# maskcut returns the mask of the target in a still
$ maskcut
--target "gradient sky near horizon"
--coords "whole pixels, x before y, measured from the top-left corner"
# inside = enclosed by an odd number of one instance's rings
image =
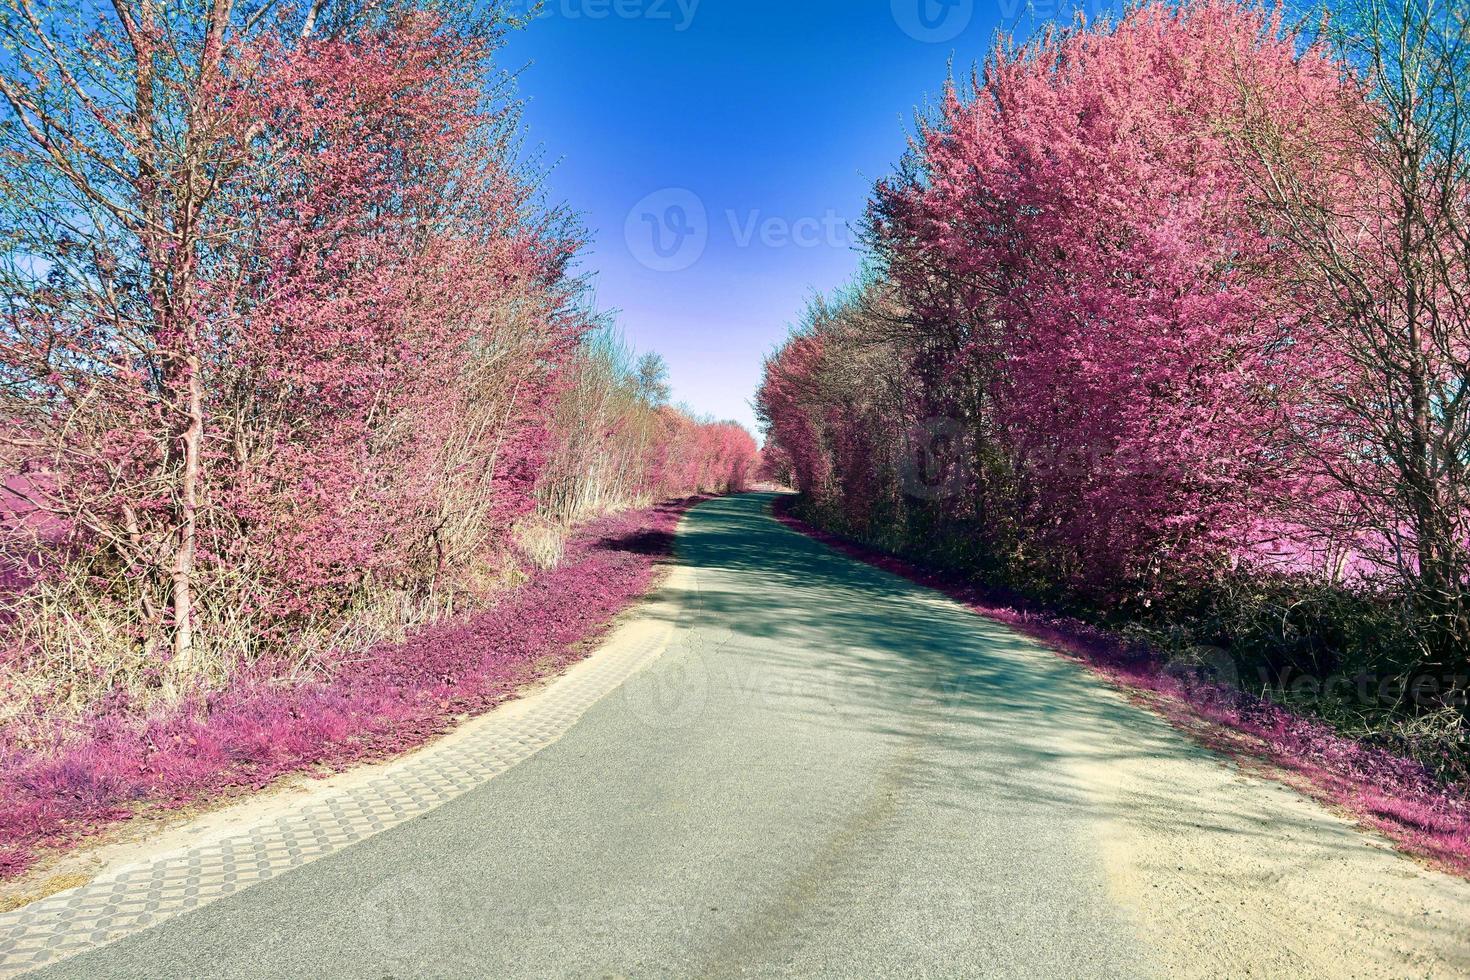
[[[614,310],[624,336],[639,350],[657,350],[668,361],[675,399],[696,412],[756,425],[749,402],[759,381],[762,359],[783,339],[813,291],[829,292],[851,281],[862,261],[852,236],[874,181],[893,170],[913,129],[914,113],[940,95],[952,62],[959,77],[984,56],[998,28],[1026,36],[1049,18],[1072,20],[1073,0],[774,0],[546,0],[541,17],[509,39],[501,65],[519,68],[528,142],[546,167],[548,196],[580,213],[591,240],[582,258],[600,308]],[[1089,17],[1108,7],[1107,0],[1087,0]]]

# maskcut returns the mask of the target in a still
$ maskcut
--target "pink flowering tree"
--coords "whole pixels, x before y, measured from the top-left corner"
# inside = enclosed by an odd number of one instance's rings
[[[1227,127],[1237,115],[1240,73],[1286,77],[1306,92],[1340,85],[1338,69],[1313,49],[1304,52],[1263,13],[1234,3],[1205,0],[1175,8],[1156,4],[1135,10],[1107,30],[1052,31],[1020,49],[998,48],[968,93],[951,92],[937,120],[919,132],[907,170],[878,186],[873,212],[873,240],[908,307],[910,328],[921,337],[913,368],[922,399],[960,414],[976,442],[977,512],[999,504],[1043,551],[1049,575],[1102,596],[1144,598],[1168,578],[1210,576],[1245,544],[1259,515],[1292,492],[1298,453],[1278,436],[1290,425],[1294,401],[1310,366],[1277,344],[1284,331],[1277,244],[1253,219],[1247,178],[1234,160]]]
[[[9,296],[0,328],[0,440],[30,509],[67,533],[48,566],[127,648],[125,671],[175,689],[213,678],[283,634],[358,608],[383,591],[407,594],[494,561],[514,522],[533,506],[560,370],[586,326],[565,268],[576,243],[534,206],[530,188],[507,164],[512,109],[495,97],[489,60],[502,28],[494,15],[459,22],[393,5],[332,12],[222,3],[170,7],[122,2],[79,23],[60,10],[24,4],[0,14],[8,46],[0,86],[10,116],[0,140],[0,216],[7,244],[0,270]]]

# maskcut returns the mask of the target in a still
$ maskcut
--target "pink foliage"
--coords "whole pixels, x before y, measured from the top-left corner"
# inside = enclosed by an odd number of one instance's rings
[[[189,236],[166,248],[127,228],[99,229],[91,269],[57,278],[71,293],[63,308],[42,292],[0,332],[0,367],[15,378],[2,445],[10,471],[47,473],[38,502],[49,520],[69,531],[68,553],[92,561],[98,581],[126,582],[98,600],[134,623],[148,651],[173,649],[181,688],[199,683],[192,647],[217,640],[222,622],[248,622],[252,634],[276,642],[299,620],[328,618],[374,588],[411,589],[505,553],[513,525],[536,505],[536,482],[546,459],[560,374],[588,325],[568,263],[579,242],[540,209],[533,185],[513,169],[511,110],[486,98],[497,32],[473,21],[402,10],[319,36],[269,29],[235,32],[207,52],[219,69],[199,74],[193,156],[213,159],[208,197],[187,205]],[[89,250],[65,243],[62,257]]]
[[[46,495],[46,477],[41,474],[21,474],[0,482],[0,539],[10,543],[0,558],[0,590],[20,590],[32,585],[37,571],[45,563],[45,552],[64,542],[68,531],[68,525],[40,507],[34,501]]]
[[[1278,344],[1293,327],[1280,302],[1279,249],[1249,212],[1247,178],[1235,159],[1229,130],[1244,74],[1276,79],[1284,119],[1313,94],[1342,85],[1337,66],[1281,35],[1264,13],[1228,0],[1199,0],[1176,7],[1154,3],[1128,13],[1111,31],[1051,32],[1022,50],[997,52],[972,95],[949,94],[938,122],[922,130],[914,149],[917,179],[880,183],[875,204],[876,230],[901,293],[921,297],[934,274],[964,285],[921,316],[1003,323],[1002,330],[978,329],[944,361],[922,364],[915,381],[922,389],[943,389],[958,369],[985,378],[992,431],[1027,487],[1020,518],[1041,544],[1069,558],[1095,586],[1149,582],[1164,564],[1176,575],[1208,570],[1245,542],[1248,526],[1264,505],[1290,492],[1293,460],[1272,437],[1282,430],[1306,365]]]
[[[536,476],[544,459],[556,375],[583,325],[560,311],[574,286],[557,280],[570,245],[536,224],[528,208],[528,192],[477,139],[487,122],[478,108],[482,43],[420,15],[377,35],[269,53],[252,105],[292,164],[290,184],[242,185],[238,195],[250,214],[249,275],[229,268],[230,301],[249,305],[250,315],[231,342],[235,373],[250,379],[260,402],[282,406],[266,429],[252,432],[259,459],[238,467],[227,414],[215,436],[231,506],[248,529],[248,553],[228,560],[257,562],[283,590],[271,599],[289,610],[319,606],[322,591],[411,575],[447,511],[466,502],[444,498],[456,484],[443,478],[447,466],[477,465],[495,471],[489,500],[478,501],[487,546],[503,545],[514,520],[532,509]],[[498,348],[492,426],[474,416],[474,401],[487,399],[474,372],[486,348]],[[495,311],[515,305],[528,326],[513,336],[494,330]],[[445,446],[456,446],[463,459],[445,459]]]
[[[1141,5],[1107,28],[1048,32],[1023,48],[998,47],[969,92],[951,88],[936,119],[921,127],[902,172],[875,187],[870,237],[882,272],[856,306],[891,296],[896,307],[840,343],[822,314],[769,359],[759,399],[771,439],[789,459],[798,488],[819,498],[833,497],[851,524],[864,524],[914,453],[932,451],[935,432],[969,443],[968,483],[946,488],[941,504],[951,518],[1005,528],[1058,585],[1101,601],[1147,600],[1181,581],[1207,579],[1257,551],[1263,521],[1280,531],[1304,514],[1332,513],[1313,460],[1342,448],[1304,443],[1301,406],[1335,367],[1293,312],[1291,255],[1252,212],[1252,181],[1235,141],[1244,84],[1263,81],[1279,96],[1272,122],[1291,127],[1346,91],[1339,65],[1285,33],[1265,11],[1230,0]],[[887,378],[852,363],[861,345],[889,347]],[[857,402],[879,382],[896,386],[904,402],[895,409]],[[1318,535],[1351,529],[1312,527]]]
[[[821,411],[809,405],[817,375],[822,366],[824,342],[820,335],[794,337],[767,361],[759,397],[761,410],[768,423],[770,441],[779,447],[780,456],[788,464],[797,487],[806,493],[824,497],[830,487],[832,462],[824,448],[820,423],[815,414]]]
[[[158,717],[140,721],[120,703],[90,719],[86,734],[53,751],[20,751],[0,740],[0,878],[20,874],[42,849],[65,845],[149,807],[170,808],[259,787],[289,773],[343,768],[360,761],[385,758],[425,743],[466,714],[479,714],[512,697],[526,682],[553,674],[586,653],[585,645],[613,616],[646,590],[660,561],[670,553],[674,529],[688,502],[608,517],[577,534],[558,569],[541,573],[490,611],[430,626],[401,646],[382,647],[341,659],[326,682],[284,687],[265,673],[241,677],[227,690]]]
[[[699,422],[676,410],[665,408],[660,410],[661,436],[653,450],[653,472],[650,480],[656,497],[667,497],[690,493],[725,493],[742,491],[746,488],[758,465],[758,448],[753,437],[741,426],[732,422]]]

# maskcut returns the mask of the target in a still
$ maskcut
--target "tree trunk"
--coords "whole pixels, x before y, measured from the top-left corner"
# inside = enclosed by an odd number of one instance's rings
[[[197,542],[198,487],[200,474],[203,427],[203,397],[194,326],[191,322],[186,332],[189,352],[185,360],[187,399],[187,422],[181,439],[182,461],[178,539],[172,572],[172,593],[174,618],[173,663],[175,675],[186,678],[193,670],[194,639],[193,634],[194,606],[193,584]]]

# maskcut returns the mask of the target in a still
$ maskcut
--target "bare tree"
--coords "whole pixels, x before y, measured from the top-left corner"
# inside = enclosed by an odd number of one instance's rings
[[[109,7],[17,0],[0,9],[4,62],[0,67],[0,107],[9,111],[0,150],[5,158],[0,218],[6,241],[0,276],[6,294],[4,408],[9,451],[37,468],[74,469],[82,456],[105,491],[90,500],[50,493],[48,480],[32,482],[36,503],[108,542],[134,571],[165,584],[174,671],[189,675],[194,644],[193,615],[204,414],[198,284],[212,201],[243,157],[252,134],[218,97],[225,69],[227,31],[255,21],[267,8],[239,11],[227,0],[169,8],[152,0],[117,0]],[[148,586],[140,597],[149,621],[159,621]],[[146,514],[122,499],[158,502]],[[112,492],[129,483],[133,493]]]
[[[1263,220],[1289,244],[1290,300],[1303,311],[1301,332],[1282,342],[1317,350],[1322,370],[1308,398],[1299,435],[1333,488],[1347,496],[1366,524],[1365,551],[1395,573],[1424,619],[1424,670],[1445,677],[1464,667],[1470,643],[1470,549],[1470,283],[1470,25],[1464,5],[1436,0],[1355,0],[1324,32],[1323,46],[1357,74],[1358,86],[1324,86],[1321,94],[1281,92],[1272,80],[1241,77],[1242,111],[1239,142]],[[1298,125],[1289,127],[1265,108],[1301,95]]]
[[[230,329],[215,313],[230,308],[232,290],[258,271],[245,262],[224,270],[221,259],[248,229],[237,192],[245,175],[258,180],[281,163],[264,121],[251,115],[249,92],[268,63],[262,37],[338,36],[389,12],[394,0],[321,0],[293,13],[275,0],[192,0],[170,5],[153,0],[14,0],[0,6],[0,319],[0,446],[6,466],[39,476],[21,482],[31,506],[100,545],[112,575],[138,606],[146,653],[168,645],[172,677],[187,680],[197,667],[200,541],[210,496],[205,483],[207,412],[218,413],[206,393],[215,335]]]
[[[636,383],[639,395],[655,408],[667,404],[671,395],[671,389],[668,380],[668,369],[663,357],[655,352],[648,352],[641,356],[635,368]]]

